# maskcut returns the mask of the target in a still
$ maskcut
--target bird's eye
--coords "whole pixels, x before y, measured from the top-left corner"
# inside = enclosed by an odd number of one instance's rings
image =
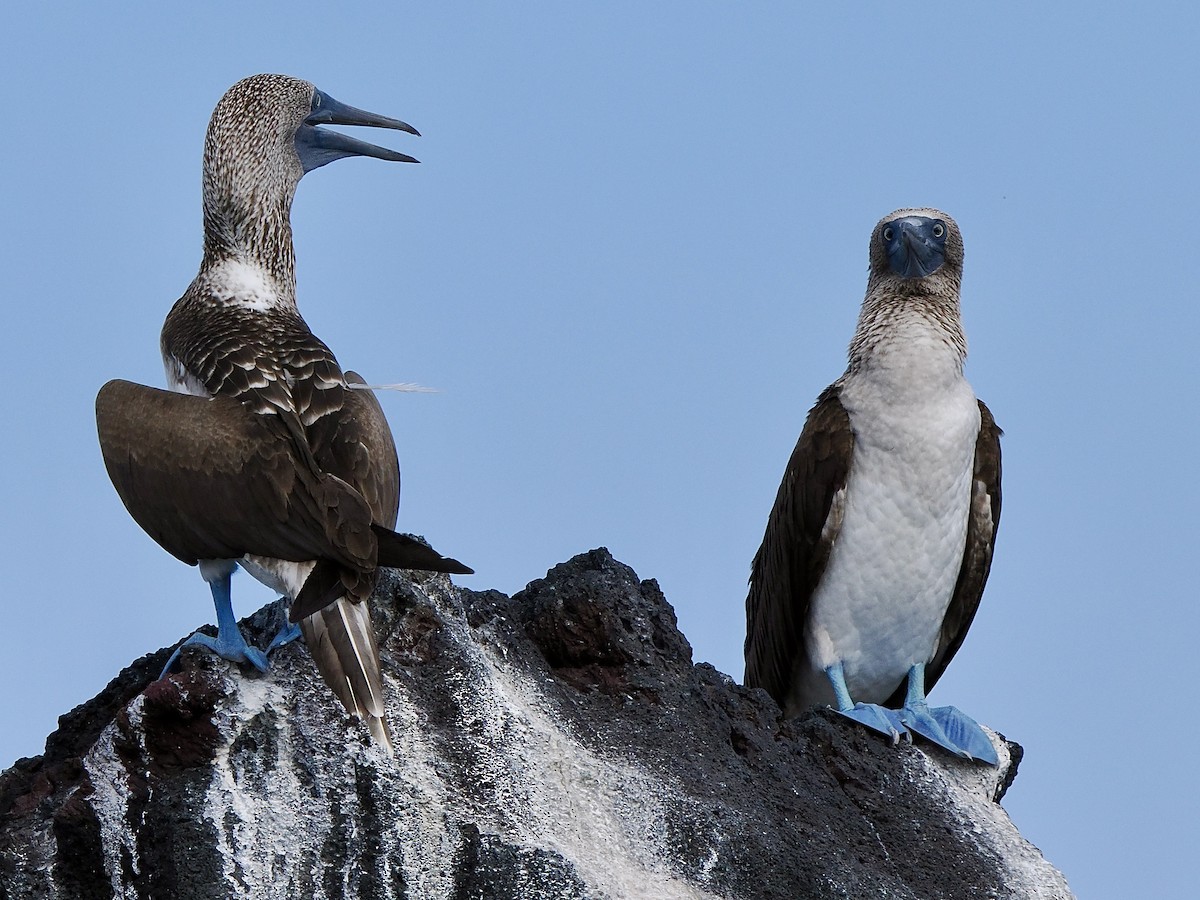
[[[932,229],[932,233],[935,238],[942,238],[945,233],[945,226],[939,222],[934,224]]]
[[[883,233],[883,237],[885,241],[891,241],[894,236],[894,230],[889,226],[884,229]]]

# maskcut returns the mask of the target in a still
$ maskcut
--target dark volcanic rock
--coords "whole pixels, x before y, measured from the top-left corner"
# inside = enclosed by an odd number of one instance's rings
[[[825,711],[786,723],[767,694],[742,688],[708,665],[692,665],[690,648],[657,584],[595,549],[555,568],[514,597],[457,588],[442,576],[388,575],[374,597],[398,757],[387,759],[321,683],[302,645],[275,653],[270,674],[259,678],[202,652],[186,652],[181,672],[155,683],[166,651],[144,658],[120,674],[100,695],[62,718],[42,757],[20,761],[0,777],[0,898],[424,898],[522,900],[545,898],[908,898],[1071,897],[1064,879],[1017,832],[997,801],[1015,773],[1019,748],[998,738],[1000,769],[964,762],[925,746],[893,746]],[[248,619],[247,632],[262,639],[273,632],[281,611],[276,604]]]

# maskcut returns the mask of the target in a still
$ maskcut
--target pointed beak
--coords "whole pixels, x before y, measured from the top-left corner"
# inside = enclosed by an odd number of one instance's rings
[[[393,129],[419,136],[419,132],[410,125],[400,120],[361,110],[338,101],[318,89],[314,94],[313,109],[295,133],[295,145],[305,173],[338,159],[350,156],[364,156],[390,161],[417,163],[416,159],[408,155],[382,147],[333,131],[318,128],[319,125],[355,125]]]

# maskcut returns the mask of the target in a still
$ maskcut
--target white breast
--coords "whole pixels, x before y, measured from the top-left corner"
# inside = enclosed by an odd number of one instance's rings
[[[976,397],[956,366],[932,365],[927,349],[910,347],[884,368],[853,373],[844,379],[841,397],[855,433],[855,448],[845,492],[845,517],[824,575],[812,598],[806,630],[807,650],[814,669],[796,673],[797,686],[810,702],[833,702],[823,669],[841,660],[854,701],[883,702],[902,681],[911,665],[930,661],[959,570],[965,541],[975,444],[981,422]]]

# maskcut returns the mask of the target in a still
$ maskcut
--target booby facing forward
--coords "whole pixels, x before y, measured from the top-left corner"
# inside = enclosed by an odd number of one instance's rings
[[[393,531],[399,507],[399,468],[393,439],[378,401],[354,372],[343,372],[331,350],[312,333],[297,310],[290,207],[302,175],[341,157],[358,156],[416,163],[412,157],[318,127],[325,124],[377,126],[418,134],[404,122],[349,107],[298,78],[259,74],[237,83],[220,99],[207,130],[203,166],[204,255],[199,273],[166,318],[160,343],[170,393],[121,381],[107,383],[97,398],[98,433],[108,473],[131,515],[165,550],[200,569],[214,596],[219,632],[215,640],[197,632],[184,643],[206,646],[224,658],[268,670],[266,655],[243,640],[230,606],[230,578],[237,565],[292,599],[289,621],[267,651],[303,633],[318,669],[348,710],[360,716],[390,753],[378,652],[366,600],[375,582],[377,565],[466,574],[473,570]]]
[[[879,221],[871,237],[869,280],[845,374],[819,395],[792,454],[752,568],[747,606],[746,685],[764,687],[791,717],[817,704],[832,704],[843,714],[896,740],[915,732],[958,754],[996,764],[995,748],[975,721],[951,706],[931,710],[925,698],[961,645],[977,609],[990,567],[1000,511],[1000,430],[962,374],[967,348],[958,307],[964,248],[956,222],[936,209],[901,209]]]

